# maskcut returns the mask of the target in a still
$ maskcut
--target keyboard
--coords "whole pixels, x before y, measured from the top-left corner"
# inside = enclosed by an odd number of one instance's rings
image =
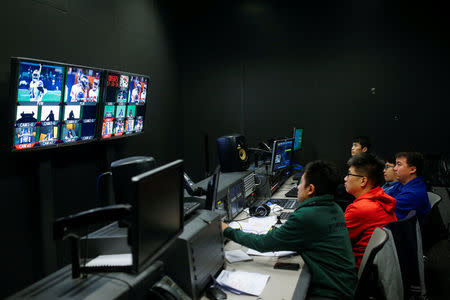
[[[287,220],[291,214],[291,212],[281,212],[280,216],[280,220],[281,219]]]
[[[200,203],[196,202],[184,202],[184,216],[186,216],[190,214],[196,210],[200,205]]]
[[[290,199],[270,199],[269,201],[282,207],[285,209],[296,209],[299,205],[299,204],[296,200]]]
[[[295,186],[284,195],[287,197],[293,197],[297,198],[298,194],[297,195],[298,191],[297,186]]]

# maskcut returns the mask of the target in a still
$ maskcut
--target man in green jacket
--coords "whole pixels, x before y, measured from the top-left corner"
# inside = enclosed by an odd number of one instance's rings
[[[352,299],[354,294],[357,281],[354,258],[348,232],[346,227],[345,218],[341,208],[334,202],[332,194],[336,189],[338,178],[336,169],[333,164],[322,161],[314,161],[307,165],[298,188],[298,201],[300,205],[282,226],[263,235],[245,233],[240,230],[230,228],[223,222],[224,236],[244,246],[261,252],[289,250],[294,251],[301,255],[311,272],[311,280],[308,292],[308,297],[321,297],[333,299]]]

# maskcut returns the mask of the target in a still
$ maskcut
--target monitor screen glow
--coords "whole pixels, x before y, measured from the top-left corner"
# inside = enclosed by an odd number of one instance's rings
[[[145,110],[145,106],[148,101],[147,91],[150,83],[148,78],[144,76],[132,75],[115,72],[109,72],[106,81],[106,94],[104,102],[104,106],[103,121],[101,135],[102,139],[107,139],[113,137],[119,137],[127,135],[139,133],[143,131]]]
[[[303,129],[301,128],[294,128],[294,134],[293,139],[294,137],[294,143],[293,150],[296,151],[301,149],[302,147]]]
[[[15,88],[16,93],[14,130],[13,143],[13,149],[16,150],[47,147],[56,145],[59,141],[61,114],[63,84],[64,78],[64,67],[56,64],[29,60],[19,60],[17,68],[17,85]]]
[[[292,155],[293,144],[294,140],[292,139],[279,140],[275,140],[273,145],[272,154],[271,167],[272,173],[285,169],[289,167]]]

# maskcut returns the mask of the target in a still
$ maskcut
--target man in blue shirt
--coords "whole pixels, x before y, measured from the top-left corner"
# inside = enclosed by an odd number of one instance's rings
[[[382,187],[385,192],[388,193],[398,182],[398,181],[395,175],[394,169],[396,161],[394,156],[389,156],[385,161],[384,171],[384,175],[385,183]]]
[[[414,210],[416,211],[420,223],[421,223],[425,215],[430,209],[430,205],[426,188],[426,186],[421,176],[424,162],[423,155],[417,152],[401,152],[396,154],[396,163],[394,170],[395,175],[399,182],[386,193],[397,200],[395,212],[399,220],[405,218],[409,211]]]

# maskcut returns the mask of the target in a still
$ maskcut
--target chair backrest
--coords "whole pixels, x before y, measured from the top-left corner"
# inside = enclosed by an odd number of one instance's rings
[[[443,222],[441,214],[438,205],[442,198],[438,195],[432,192],[428,192],[429,202],[430,202],[431,208],[424,217],[423,221],[421,225],[422,240],[423,244],[423,252],[425,253],[435,244],[441,240],[446,238],[447,234],[447,231]]]
[[[388,234],[386,230],[377,226],[373,232],[365,251],[362,259],[358,273],[358,280],[357,287],[355,292],[354,299],[367,299],[371,297],[376,297],[380,292],[376,290],[378,285],[376,283],[378,275],[373,267],[373,263],[377,253],[381,250],[388,240]]]
[[[365,251],[362,259],[358,273],[358,279],[360,279],[363,273],[366,268],[366,264],[368,266],[372,263],[374,258],[376,254],[382,247],[386,242],[388,239],[388,235],[386,231],[382,228],[381,227],[377,227],[373,232]]]
[[[386,229],[390,230],[394,241],[400,267],[405,299],[409,299],[413,297],[422,295],[426,293],[425,289],[423,261],[422,238],[417,217],[415,210],[411,210],[404,219],[388,223],[385,227]]]
[[[432,192],[427,192],[428,194],[428,196],[431,208],[433,208],[433,206],[437,204],[442,200],[441,196],[438,195]]]

